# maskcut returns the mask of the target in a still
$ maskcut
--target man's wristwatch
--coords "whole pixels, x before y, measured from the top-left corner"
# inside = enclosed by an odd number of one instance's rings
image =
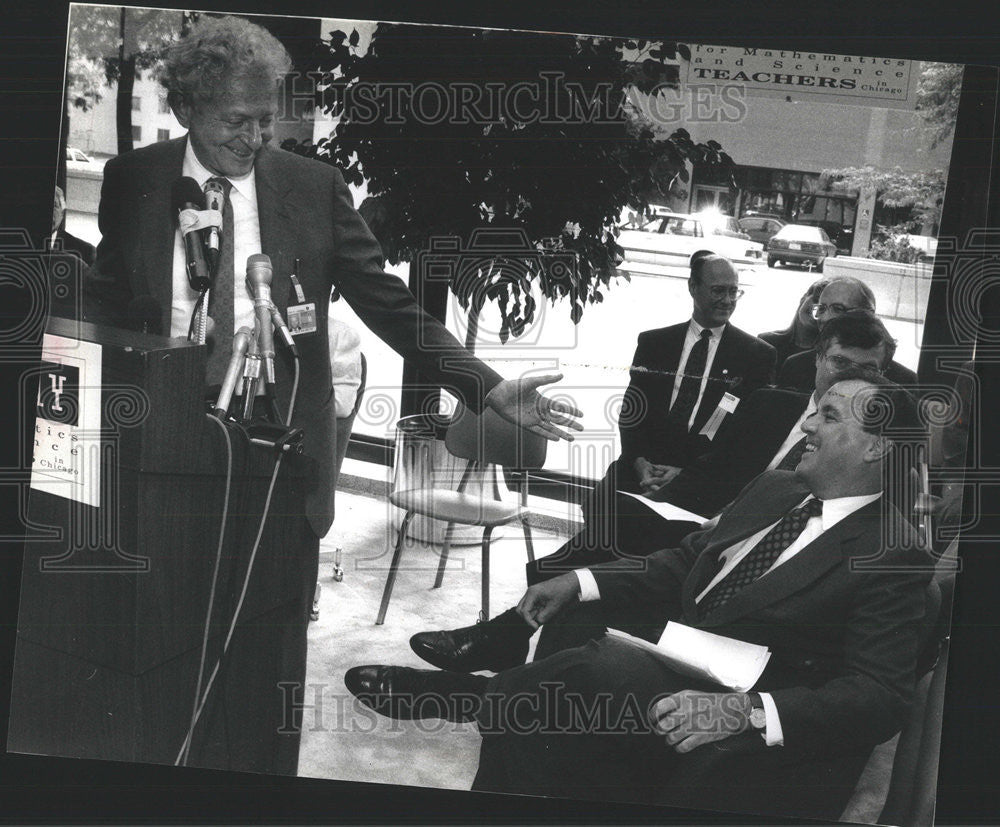
[[[755,692],[747,693],[751,703],[751,710],[749,716],[749,721],[751,728],[757,731],[764,731],[766,727],[766,716],[763,703],[760,694]]]

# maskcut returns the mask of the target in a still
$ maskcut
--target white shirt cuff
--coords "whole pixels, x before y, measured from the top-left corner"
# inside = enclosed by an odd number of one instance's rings
[[[783,732],[780,720],[776,706],[772,698],[769,693],[759,693],[764,708],[765,716],[765,729],[762,735],[767,746],[783,746]]]
[[[575,573],[578,579],[580,588],[580,602],[596,601],[600,599],[600,595],[596,580],[589,569],[584,568],[582,569],[576,569]]]

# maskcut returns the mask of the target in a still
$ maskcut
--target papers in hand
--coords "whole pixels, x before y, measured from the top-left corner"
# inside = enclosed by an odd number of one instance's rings
[[[751,689],[763,673],[771,654],[767,647],[748,643],[690,627],[680,623],[669,622],[658,643],[654,644],[615,629],[608,629],[608,635],[650,651],[663,659],[678,673],[701,679],[711,680],[733,691],[745,692]]]
[[[658,502],[638,494],[621,491],[625,494],[634,498],[666,520],[675,520],[699,523],[700,524],[706,522],[708,518],[680,508],[668,502]]]

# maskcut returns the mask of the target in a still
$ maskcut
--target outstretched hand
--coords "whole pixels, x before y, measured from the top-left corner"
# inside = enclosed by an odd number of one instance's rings
[[[492,389],[485,399],[485,404],[506,420],[545,438],[554,441],[559,439],[574,440],[573,435],[559,425],[577,431],[584,430],[578,419],[583,412],[567,403],[545,397],[537,391],[540,386],[560,381],[563,374],[550,374],[516,380],[510,379],[502,381]]]

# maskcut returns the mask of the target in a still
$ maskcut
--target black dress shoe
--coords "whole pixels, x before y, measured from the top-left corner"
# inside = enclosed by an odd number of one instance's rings
[[[480,707],[488,679],[484,677],[403,667],[379,665],[367,665],[350,668],[345,675],[345,685],[361,702],[381,715],[399,720],[443,719],[461,723],[473,721]]]
[[[530,638],[534,630],[512,609],[490,621],[449,631],[423,632],[413,635],[410,640],[411,649],[423,660],[439,668],[456,672],[501,671],[524,663],[528,652]]]

